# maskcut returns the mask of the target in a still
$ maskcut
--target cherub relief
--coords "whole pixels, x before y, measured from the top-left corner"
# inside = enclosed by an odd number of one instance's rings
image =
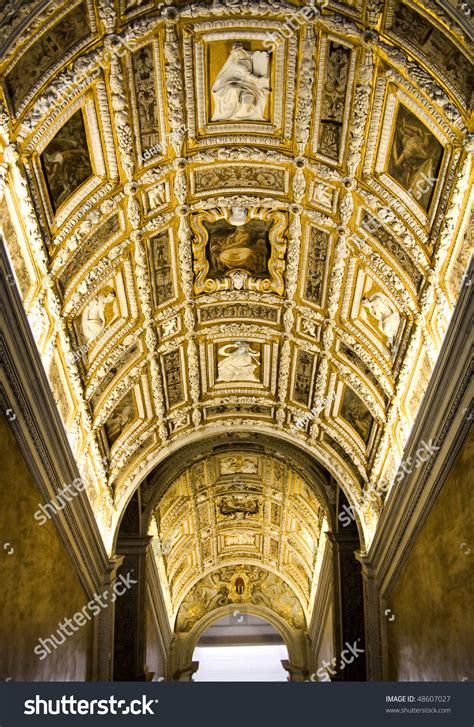
[[[81,318],[81,326],[82,332],[87,342],[90,343],[95,340],[100,333],[105,329],[107,323],[114,319],[118,316],[118,310],[116,294],[112,289],[100,291],[90,302],[83,311]],[[107,311],[107,305],[113,303],[112,311]]]

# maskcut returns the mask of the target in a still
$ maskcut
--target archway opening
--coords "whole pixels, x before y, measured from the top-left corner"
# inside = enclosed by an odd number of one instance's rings
[[[282,665],[282,660],[288,660],[288,650],[280,633],[267,621],[254,615],[235,610],[233,613],[213,623],[201,636],[194,650],[193,661],[200,664],[192,680],[198,682],[243,682],[247,681],[272,682],[283,682],[288,680],[288,673]]]
[[[282,660],[292,682],[305,679],[311,668],[306,642],[324,566],[329,579],[333,560],[347,576],[356,550],[361,549],[356,522],[352,522],[355,532],[337,533],[337,484],[310,459],[282,440],[244,434],[242,438],[217,439],[173,454],[150,476],[146,477],[128,504],[117,536],[116,551],[125,558],[118,571],[125,576],[132,568],[142,576],[132,605],[121,599],[116,605],[115,632],[114,679],[143,679],[147,671],[166,675],[174,681],[189,681],[202,661],[197,681],[286,680],[288,675],[279,667]],[[214,675],[205,675],[203,659],[194,653],[200,637],[217,619],[243,608],[273,625],[282,636],[289,651],[274,656],[278,675],[258,675],[262,670],[256,667],[253,675],[229,673],[223,663],[217,669],[216,660],[226,656],[223,647],[240,647],[229,659],[243,654],[240,644],[224,642],[213,656],[207,648],[203,655],[212,656]],[[328,601],[327,609],[338,609],[332,623],[347,624],[343,640],[363,639],[364,630],[352,612],[356,601],[364,618],[360,600],[348,597],[360,579],[359,569],[340,595],[338,587],[334,604]],[[244,659],[248,665],[265,656],[263,649],[254,649]],[[338,634],[328,632],[325,637],[332,649]],[[136,638],[131,638],[131,606],[136,625]],[[166,643],[161,646],[160,632],[166,630]]]

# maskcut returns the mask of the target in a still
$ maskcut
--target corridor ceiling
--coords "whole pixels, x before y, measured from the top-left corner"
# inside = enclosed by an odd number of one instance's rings
[[[81,2],[26,2],[1,2],[0,179],[1,227],[31,326],[104,540],[110,549],[113,532],[128,499],[144,477],[177,446],[211,431],[266,431],[296,443],[325,467],[358,509],[367,544],[372,537],[382,502],[361,506],[364,488],[393,478],[456,302],[470,249],[468,226],[472,138],[469,88],[472,28],[463,3],[456,0],[324,2],[306,5],[268,0],[235,0],[158,5],[154,0],[85,0]]]
[[[272,608],[294,627],[301,628],[310,620],[323,554],[323,533],[328,530],[329,519],[323,504],[299,472],[281,457],[251,453],[247,450],[229,448],[222,454],[204,457],[184,471],[167,488],[155,509],[150,529],[162,587],[171,622],[177,617],[177,630],[188,631],[205,613],[229,602],[249,601]],[[240,595],[232,585],[239,576],[244,584]]]

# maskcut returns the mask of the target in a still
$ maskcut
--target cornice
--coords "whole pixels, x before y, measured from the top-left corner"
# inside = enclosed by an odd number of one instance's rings
[[[14,410],[16,417],[10,424],[30,470],[44,501],[51,500],[65,485],[80,477],[75,460],[28,323],[17,288],[12,283],[14,277],[2,242],[0,275],[1,285],[1,314],[2,408]],[[104,573],[108,564],[108,557],[86,493],[82,490],[53,520],[87,594],[92,595],[100,589]]]
[[[474,295],[471,282],[474,275],[474,259],[472,259],[461,292],[430,380],[430,385],[422,402],[401,459],[413,458],[423,442],[431,442],[440,449],[425,465],[406,475],[390,492],[385,503],[372,544],[364,560],[372,569],[378,581],[381,595],[389,593],[433,505],[468,432],[471,423],[466,414],[471,404],[474,391],[472,379],[474,368],[472,324],[474,313]]]

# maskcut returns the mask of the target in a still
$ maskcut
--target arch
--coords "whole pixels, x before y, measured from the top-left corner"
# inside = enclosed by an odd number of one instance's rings
[[[348,487],[347,481],[342,475],[341,469],[335,466],[333,461],[328,454],[326,460],[318,458],[318,451],[308,445],[305,440],[292,438],[287,432],[265,425],[241,425],[237,424],[230,433],[228,427],[219,426],[207,431],[205,427],[189,434],[184,434],[161,450],[157,452],[146,468],[142,468],[129,485],[119,496],[112,521],[112,547],[115,547],[122,518],[129,503],[144,482],[150,478],[158,480],[161,476],[164,482],[157,482],[156,498],[159,499],[176,473],[175,466],[183,466],[183,455],[188,451],[205,450],[207,446],[218,443],[227,444],[241,444],[246,436],[251,442],[253,437],[264,438],[265,445],[274,446],[276,451],[294,452],[299,457],[299,463],[305,474],[305,479],[324,503],[331,518],[331,526],[334,530],[334,508],[335,496],[334,483],[325,481],[323,467],[344,492],[354,510],[362,550],[367,547],[372,533],[360,507],[360,494],[354,486]]]
[[[290,662],[286,668],[292,673],[301,674],[304,679],[311,671],[308,655],[307,641],[303,631],[294,629],[279,616],[265,606],[250,604],[241,604],[239,610],[255,615],[269,622],[280,634],[287,648]],[[194,670],[192,659],[193,653],[200,638],[209,627],[216,621],[232,614],[236,609],[236,604],[229,604],[220,607],[202,617],[188,634],[177,634],[172,648],[172,664],[170,678],[179,680],[184,675],[188,677]]]
[[[193,677],[193,682],[223,682],[288,681],[288,672],[286,668],[290,662],[287,647],[280,633],[267,621],[246,612],[234,611],[231,617],[225,617],[214,623],[204,632],[197,643],[193,656],[193,663],[198,663],[198,668]]]
[[[203,576],[211,575],[223,567],[228,567],[251,566],[262,567],[262,563],[256,559],[241,557],[233,560],[227,560],[217,565],[213,568],[196,576],[189,584],[186,592],[184,592],[176,603],[177,612],[187,594],[195,585],[197,585]],[[283,581],[291,588],[298,600],[300,600],[298,595],[295,591],[294,586],[284,571],[279,571],[276,567],[266,564],[264,569],[280,578]],[[307,609],[302,603],[302,607],[306,620],[308,616]]]
[[[188,473],[192,467],[215,457],[219,460],[226,455],[235,455],[245,453],[250,461],[256,454],[269,460],[276,459],[298,468],[299,475],[311,489],[320,505],[329,516],[328,522],[330,530],[337,532],[335,503],[336,495],[336,486],[332,479],[322,469],[317,461],[293,443],[261,432],[250,434],[239,430],[238,432],[222,432],[219,438],[210,434],[180,448],[166,458],[161,465],[142,481],[129,502],[135,517],[121,522],[128,524],[132,521],[138,524],[138,529],[135,533],[136,538],[131,540],[127,536],[127,529],[122,531],[118,550],[119,554],[126,554],[132,547],[132,556],[143,562],[152,531],[148,531],[148,522],[155,508],[166,494],[168,487],[178,487],[176,496],[172,496],[165,508],[163,516],[166,522],[169,507],[177,508],[180,498],[196,497],[202,491],[198,488],[194,491],[194,482]],[[204,578],[202,593],[197,591],[190,600],[191,607],[195,601],[205,604],[217,598],[221,586],[232,582],[233,571],[243,569],[251,580],[255,579],[258,588],[262,588],[262,597],[271,593],[277,594],[282,610],[285,603],[290,603],[287,593],[292,595],[300,604],[304,618],[300,635],[304,636],[309,627],[317,587],[319,568],[317,559],[311,567],[312,585],[307,594],[301,589],[298,575],[285,555],[283,568],[271,567],[269,563],[263,560],[257,560],[251,555],[240,552],[231,558],[229,552],[218,550],[218,561],[198,569],[199,573],[189,571],[183,580],[173,581],[173,569],[180,565],[183,557],[193,549],[196,555],[201,551],[201,535],[196,536],[200,542],[184,545],[180,538],[175,553],[171,552],[171,561],[160,549],[163,537],[168,538],[166,527],[163,533],[160,529],[154,533],[159,535],[158,540],[152,539],[150,554],[160,576],[170,623],[178,649],[181,643],[187,640],[186,632],[176,631],[175,622],[171,623],[172,613],[176,619],[181,603]],[[186,665],[180,655],[177,663],[170,661],[173,665],[168,673],[176,678],[188,678],[193,670],[188,658]],[[294,670],[294,678],[300,678],[302,669],[300,657],[293,665],[293,657],[290,661]],[[346,532],[355,549],[360,549],[360,539],[356,542],[359,534]],[[194,539],[199,531],[197,523],[195,527],[186,520],[187,531]],[[318,557],[321,566],[325,540],[318,539]],[[259,568],[272,575],[267,583],[258,572]],[[295,615],[295,623],[290,622],[288,634],[294,632],[293,625],[297,624],[296,632],[300,628],[298,620]],[[212,583],[207,579],[221,569],[225,571]],[[143,615],[136,611],[137,631],[143,622]],[[179,524],[180,518],[173,509],[174,514],[170,522]],[[346,621],[351,617],[345,612],[340,617],[341,621]],[[286,538],[282,538],[280,548],[286,548]],[[233,491],[227,479],[225,491]],[[284,615],[277,605],[276,617]],[[274,579],[275,575],[282,584],[282,591]],[[217,519],[213,527],[219,536]],[[259,464],[256,477],[260,477],[262,472]],[[141,522],[135,518],[137,512],[141,513]],[[207,482],[204,491],[214,486]],[[194,617],[189,624],[194,630]],[[158,551],[151,554],[156,544]],[[209,492],[205,497],[211,503]],[[197,617],[201,616],[202,611],[198,610]],[[220,474],[214,482],[219,482]],[[238,532],[246,533],[246,528]],[[174,563],[169,571],[169,563]],[[357,533],[357,521],[354,526]],[[250,605],[245,601],[246,608]],[[193,557],[193,562],[199,561]],[[220,466],[217,473],[221,473]],[[137,555],[137,548],[141,555]],[[270,590],[276,587],[277,591]],[[236,608],[235,602],[232,607]]]

